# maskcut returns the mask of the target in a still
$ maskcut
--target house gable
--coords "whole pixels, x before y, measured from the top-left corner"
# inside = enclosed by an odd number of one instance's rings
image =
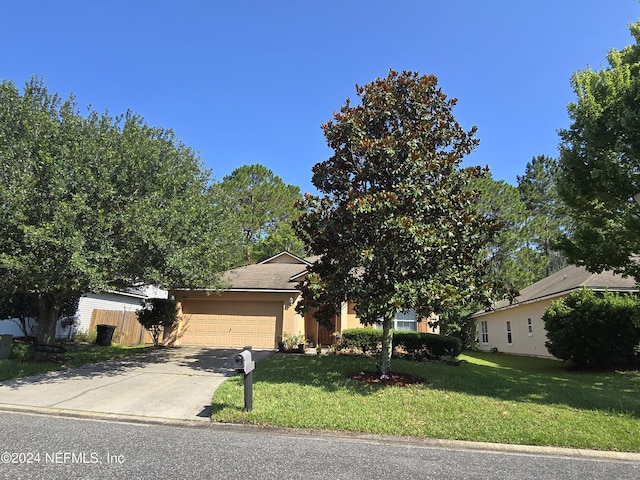
[[[258,265],[279,263],[292,264],[298,264],[307,266],[311,264],[304,259],[293,254],[287,251],[283,251],[278,254],[271,257],[263,261],[258,263]]]

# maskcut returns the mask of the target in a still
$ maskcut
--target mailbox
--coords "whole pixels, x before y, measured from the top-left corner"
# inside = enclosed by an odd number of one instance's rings
[[[251,347],[247,345],[241,352],[234,357],[234,368],[236,372],[244,375],[244,407],[245,411],[250,412],[252,411],[252,395],[253,371],[255,368],[255,361],[252,360]]]
[[[251,351],[247,350],[243,350],[243,351],[235,356],[235,370],[237,373],[248,374],[255,369],[255,363],[252,359]]]

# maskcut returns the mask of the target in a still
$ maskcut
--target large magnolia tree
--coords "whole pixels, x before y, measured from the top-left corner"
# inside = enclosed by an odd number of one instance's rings
[[[476,194],[468,185],[469,180],[484,174],[480,168],[460,168],[461,160],[478,145],[474,128],[465,132],[451,113],[457,100],[448,98],[438,86],[436,77],[409,72],[397,73],[391,70],[387,77],[356,88],[360,103],[353,106],[349,100],[323,128],[329,147],[335,152],[331,158],[314,166],[312,182],[324,196],[306,195],[302,206],[305,212],[295,224],[296,232],[319,258],[309,269],[309,274],[301,285],[304,300],[298,309],[316,308],[316,318],[325,323],[339,312],[341,303],[348,300],[355,301],[356,312],[364,324],[383,323],[383,340],[380,374],[389,376],[394,316],[397,312],[412,309],[424,316],[452,305],[483,296],[488,293],[481,280],[485,263],[479,252],[497,227],[497,222],[476,210]]]
[[[612,49],[607,56],[609,67],[596,71],[586,68],[575,73],[571,80],[576,96],[576,101],[568,105],[568,112],[572,122],[569,128],[560,132],[561,140],[560,170],[558,189],[561,197],[569,207],[568,211],[575,223],[572,238],[565,238],[561,245],[569,260],[597,272],[608,269],[640,279],[640,264],[637,256],[640,252],[640,208],[631,198],[640,192],[640,21],[630,27],[636,43],[620,50]]]
[[[178,141],[170,130],[147,126],[139,116],[130,113],[116,118],[91,111],[82,116],[73,98],[63,100],[49,92],[41,80],[34,78],[20,91],[11,81],[0,82],[0,290],[5,296],[24,294],[36,299],[38,307],[39,342],[51,343],[61,306],[68,300],[87,292],[126,288],[145,283],[166,287],[174,286],[212,288],[217,285],[215,272],[222,269],[227,241],[224,218],[218,215],[208,192],[210,180],[193,151]]]

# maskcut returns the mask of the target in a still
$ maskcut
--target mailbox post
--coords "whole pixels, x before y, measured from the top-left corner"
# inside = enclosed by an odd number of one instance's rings
[[[255,361],[252,360],[251,350],[251,346],[246,346],[243,351],[235,356],[234,368],[237,373],[242,373],[244,376],[244,410],[248,412],[252,412],[252,394],[253,372],[255,368]]]

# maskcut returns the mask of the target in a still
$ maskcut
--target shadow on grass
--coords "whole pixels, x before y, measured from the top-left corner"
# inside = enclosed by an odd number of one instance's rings
[[[456,367],[434,362],[415,362],[396,359],[392,361],[392,371],[407,373],[425,378],[429,384],[413,387],[416,395],[428,395],[430,390],[447,391],[476,396],[485,396],[500,400],[547,405],[563,405],[574,409],[607,411],[640,417],[640,372],[581,372],[569,371],[561,362],[550,360],[507,355],[473,352],[467,354],[468,360]],[[367,384],[347,379],[350,373],[367,370],[375,370],[376,359],[342,355],[327,356],[284,355],[278,354],[266,359],[254,373],[255,384],[261,382],[277,384],[293,383],[301,386],[314,386],[327,392],[346,391],[354,395],[371,395],[383,388],[398,388]],[[216,412],[225,406],[217,405]]]

